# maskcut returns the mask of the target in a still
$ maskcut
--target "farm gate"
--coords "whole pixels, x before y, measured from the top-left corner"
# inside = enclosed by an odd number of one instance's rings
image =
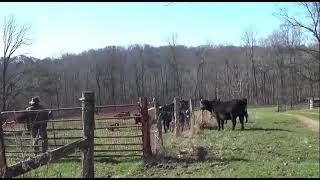
[[[150,103],[147,103],[147,98],[140,98],[138,103],[131,104],[119,105],[96,106],[95,117],[95,153],[95,158],[110,158],[117,157],[117,161],[118,160],[125,157],[132,157],[136,156],[141,157],[146,157],[151,155],[150,138],[150,127],[149,118],[147,110],[148,106],[150,106]]]
[[[139,98],[139,102],[134,104],[122,105],[98,106],[94,106],[94,93],[90,92],[85,92],[80,100],[82,101],[82,107],[24,111],[7,111],[1,113],[0,140],[0,175],[4,177],[15,177],[26,173],[41,166],[63,159],[82,159],[82,177],[94,177],[93,161],[97,158],[111,158],[115,157],[120,158],[136,156],[148,157],[152,154],[150,146],[150,124],[147,109],[150,105],[145,98]],[[27,126],[31,123],[18,121],[21,114],[36,113],[44,112],[53,112],[48,120],[44,121],[47,125],[47,140],[42,139],[32,138],[30,130]],[[45,151],[39,154],[34,154],[37,147],[43,147],[43,143],[47,143]],[[125,111],[131,113],[124,116],[120,113]],[[34,139],[39,143],[34,143]]]
[[[93,155],[94,121],[94,93],[90,92],[84,92],[81,99],[82,103],[82,107],[74,108],[52,109],[39,110],[7,111],[1,113],[0,136],[0,177],[15,177],[26,173],[40,167],[57,161],[70,155],[80,151],[82,154],[82,177],[94,177]],[[31,118],[39,116],[42,114],[52,114],[50,113],[56,114],[47,120],[37,121],[30,119],[32,115],[36,115]],[[40,126],[45,127],[46,131],[41,132],[42,136],[39,137],[40,131],[37,131],[36,136],[32,136]],[[82,119],[76,119],[70,118],[70,113],[73,116],[82,116]],[[76,124],[78,127],[72,127],[72,124]],[[65,139],[61,137],[67,135],[69,136]],[[64,118],[69,116],[69,119]]]

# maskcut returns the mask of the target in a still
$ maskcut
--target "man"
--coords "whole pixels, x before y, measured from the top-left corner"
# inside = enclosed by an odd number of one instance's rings
[[[38,112],[30,112],[28,118],[28,125],[31,130],[32,137],[33,139],[34,150],[35,155],[46,152],[48,148],[47,126],[47,121],[49,118],[49,112],[45,111],[42,111]],[[29,102],[30,106],[25,110],[38,110],[45,109],[44,107],[40,105],[40,98],[38,97],[33,97],[31,101]]]

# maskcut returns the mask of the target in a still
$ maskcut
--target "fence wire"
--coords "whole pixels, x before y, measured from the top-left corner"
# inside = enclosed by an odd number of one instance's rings
[[[81,116],[81,108],[69,108],[65,110],[61,109],[53,109],[46,111],[33,111],[29,112],[25,111],[14,111],[2,112],[1,115],[5,153],[7,164],[9,166],[34,157],[39,154],[56,149],[63,146],[81,139],[83,135],[83,130]],[[20,176],[23,177],[47,177],[48,173],[52,175],[49,177],[65,177],[66,175],[61,171],[55,169],[55,173],[52,173],[53,169],[50,168],[52,163],[51,163]],[[43,113],[47,113],[51,111],[48,120],[36,121],[39,116]],[[65,158],[68,158],[76,155],[81,156],[80,151],[77,151]],[[73,165],[75,170],[81,167],[81,163],[79,162]],[[75,171],[74,171],[73,177],[77,177],[81,175]],[[59,162],[64,162],[63,158],[57,161]]]
[[[134,104],[132,105],[110,106],[100,106],[96,107],[97,110],[95,116],[95,136],[94,141],[95,150],[94,154],[96,159],[101,158],[115,158],[118,160],[122,158],[135,156],[142,157],[143,153],[142,128],[140,110],[138,104]]]

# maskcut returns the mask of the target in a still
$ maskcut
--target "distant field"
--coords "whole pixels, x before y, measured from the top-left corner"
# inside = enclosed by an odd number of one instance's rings
[[[306,128],[296,119],[283,113],[277,113],[275,107],[269,108],[252,108],[248,109],[249,115],[249,122],[245,124],[245,130],[240,132],[240,125],[238,120],[235,132],[231,130],[231,122],[229,121],[224,131],[210,130],[203,130],[191,139],[184,137],[174,138],[171,133],[164,134],[164,141],[168,157],[158,160],[151,166],[145,167],[141,158],[117,160],[113,162],[107,159],[95,160],[95,167],[96,177],[269,177],[319,177],[319,135]],[[65,160],[40,168],[20,177],[81,177],[81,162]],[[205,161],[198,161],[192,156],[187,156],[180,159],[176,156],[179,150],[190,148],[192,142],[194,146],[203,146],[209,151]]]
[[[309,109],[305,109],[293,110],[289,110],[285,112],[291,114],[296,114],[305,116],[314,120],[318,120],[319,122],[319,116],[320,110],[319,108],[315,108],[311,110]]]

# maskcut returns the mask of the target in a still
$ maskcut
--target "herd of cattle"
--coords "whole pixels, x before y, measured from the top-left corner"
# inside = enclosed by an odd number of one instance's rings
[[[227,124],[227,120],[232,120],[232,130],[234,130],[236,125],[236,120],[238,116],[241,124],[241,130],[245,129],[244,128],[244,123],[243,121],[245,117],[248,123],[247,102],[247,98],[242,99],[234,99],[230,101],[221,101],[220,99],[208,100],[201,99],[200,104],[201,104],[200,109],[202,110],[206,110],[210,112],[212,116],[214,116],[217,122],[218,126],[218,130],[224,129],[224,123]],[[171,120],[174,118],[174,104],[172,103],[162,106],[160,106],[159,111],[159,117],[162,121],[165,132],[165,134],[171,125],[175,122]],[[191,113],[189,109],[189,105],[188,101],[183,100],[179,101],[180,105],[180,109],[178,110],[180,117],[180,121],[183,129],[185,124],[189,126],[186,127],[190,127],[190,123]]]
[[[201,111],[206,110],[210,112],[212,116],[214,116],[217,122],[218,126],[218,130],[224,129],[224,123],[228,124],[227,123],[227,119],[232,121],[232,130],[234,130],[236,125],[236,120],[238,116],[241,124],[241,130],[245,129],[244,128],[244,118],[246,118],[246,122],[248,122],[247,101],[246,97],[241,99],[234,99],[230,101],[222,101],[219,99],[207,100],[201,99],[200,103],[201,105],[200,107]],[[174,124],[174,103],[170,103],[159,107],[159,116],[158,118],[162,121],[165,134],[170,128],[172,131]],[[177,102],[181,104],[180,105],[178,110],[180,117],[180,124],[182,124],[182,132],[185,125],[190,128],[190,123],[191,113],[189,109],[189,105],[188,101],[181,100]],[[155,109],[149,107],[148,112],[152,120],[155,116]],[[136,117],[135,120],[136,124],[141,122],[141,117]],[[139,116],[139,114],[135,114],[135,116]]]

